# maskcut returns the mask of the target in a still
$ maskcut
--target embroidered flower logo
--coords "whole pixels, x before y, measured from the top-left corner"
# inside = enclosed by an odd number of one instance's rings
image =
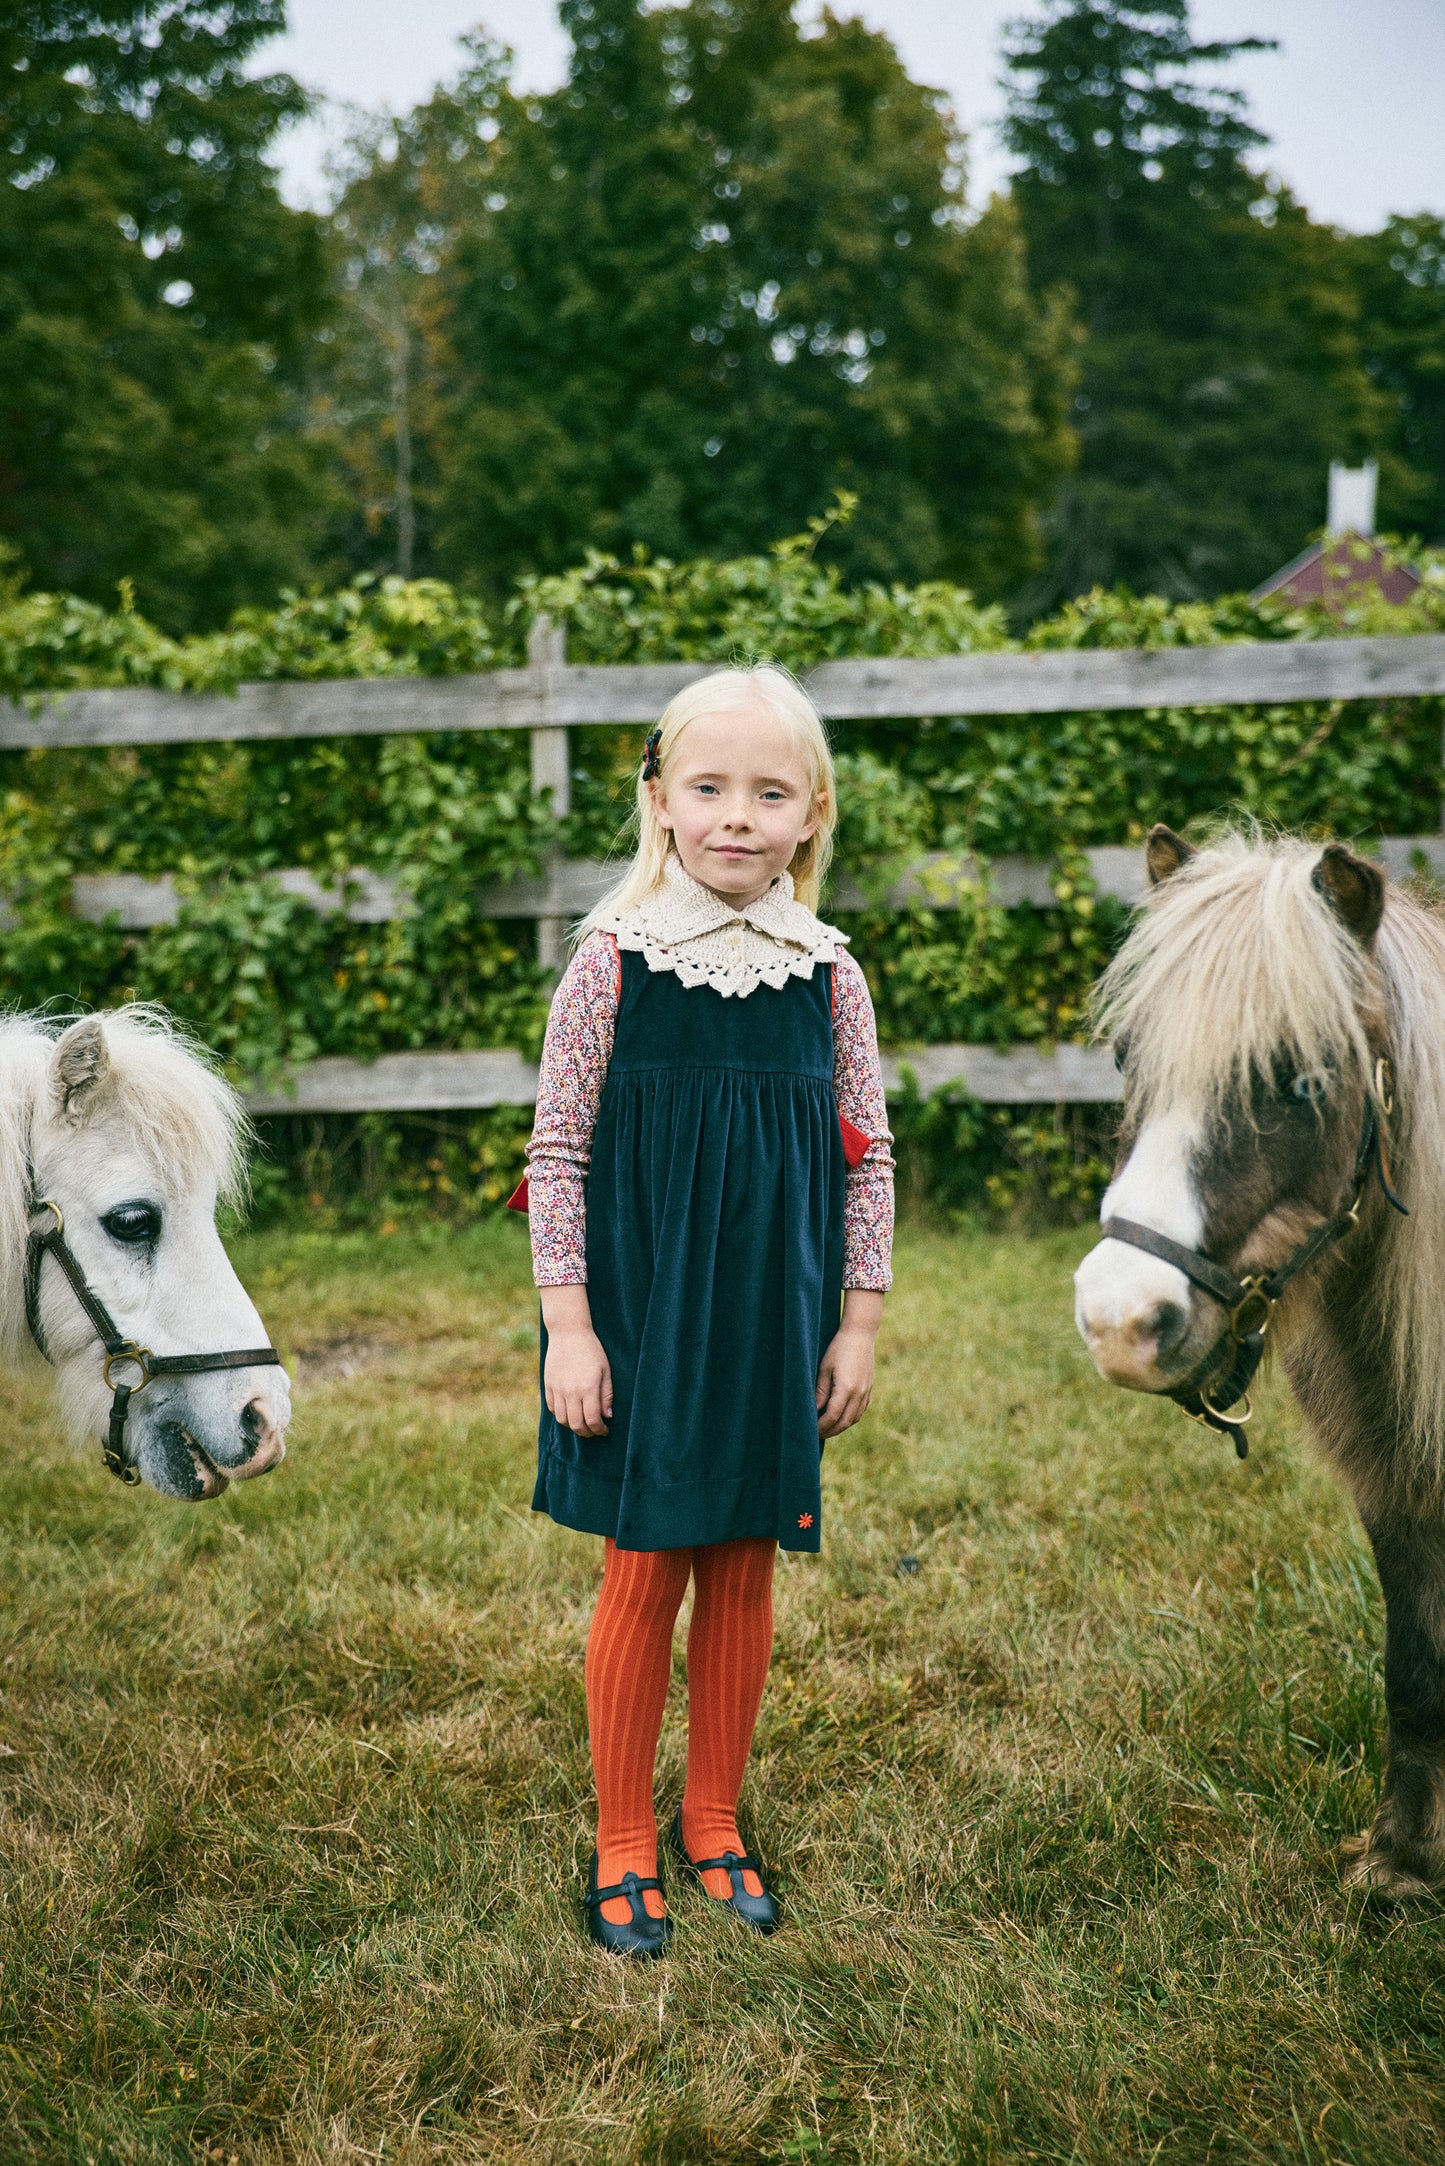
[[[803,1530],[811,1529],[814,1522],[813,1513],[805,1512],[799,1515],[797,1523],[799,1528]]]

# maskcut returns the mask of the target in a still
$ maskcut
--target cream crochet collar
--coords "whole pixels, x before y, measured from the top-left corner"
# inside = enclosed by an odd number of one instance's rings
[[[650,972],[675,972],[684,988],[707,984],[725,997],[745,998],[761,983],[780,989],[791,976],[810,980],[816,964],[834,961],[848,937],[820,920],[794,897],[792,877],[784,871],[762,896],[738,911],[690,877],[675,854],[669,856],[663,883],[639,903],[594,919],[594,928],[615,935],[619,948],[644,954]]]

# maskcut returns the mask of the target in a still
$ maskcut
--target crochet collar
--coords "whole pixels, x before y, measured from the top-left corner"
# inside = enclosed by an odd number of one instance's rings
[[[763,982],[779,990],[789,977],[811,978],[817,963],[834,961],[847,936],[822,922],[795,897],[791,876],[785,871],[756,899],[738,910],[689,875],[675,854],[670,854],[662,884],[638,904],[594,922],[617,938],[619,947],[645,954],[650,972],[675,971],[684,987],[708,984],[726,997],[745,997]]]
[[[721,928],[731,929],[743,921],[773,939],[801,947],[812,946],[820,922],[811,910],[795,900],[793,877],[784,870],[762,895],[738,909],[688,874],[675,852],[668,858],[662,885],[636,906],[635,915],[644,926],[655,923],[671,941],[687,941]]]

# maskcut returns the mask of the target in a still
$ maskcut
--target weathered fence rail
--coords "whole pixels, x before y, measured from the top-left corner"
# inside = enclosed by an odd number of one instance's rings
[[[0,748],[297,739],[342,735],[550,729],[651,722],[676,692],[708,672],[707,664],[567,665],[545,641],[561,635],[548,626],[529,667],[472,675],[243,684],[230,696],[129,688],[83,690],[0,705]],[[924,659],[858,659],[823,663],[804,680],[823,712],[840,721],[1038,712],[1289,703],[1445,693],[1445,633],[1413,636],[1244,643],[1195,648],[958,655]]]
[[[282,1085],[246,1094],[249,1108],[257,1114],[356,1112],[442,1112],[534,1103],[538,1070],[513,1049],[387,1054],[370,1063],[339,1057],[318,1058]],[[1107,1048],[1074,1046],[1019,1046],[1005,1050],[956,1043],[883,1054],[884,1083],[891,1094],[901,1088],[905,1070],[911,1071],[923,1096],[949,1084],[963,1084],[980,1100],[1009,1104],[1106,1102],[1119,1096],[1117,1071]]]
[[[231,695],[101,688],[0,704],[0,748],[73,747],[521,729],[531,733],[531,786],[561,815],[571,809],[569,731],[574,727],[650,723],[678,690],[708,672],[704,663],[601,667],[566,664],[564,629],[539,616],[529,634],[527,667],[466,676],[243,684]],[[1296,703],[1445,694],[1445,633],[1405,637],[1245,643],[1195,648],[853,659],[822,664],[804,680],[824,713],[837,720],[921,719],[975,715]],[[504,1049],[319,1059],[281,1085],[248,1094],[256,1112],[447,1111],[533,1102],[537,1071],[518,1051]],[[886,1056],[886,1080],[895,1089],[908,1067],[924,1092],[960,1082],[981,1098],[1000,1103],[1100,1102],[1118,1095],[1112,1060],[1099,1049],[936,1045]],[[980,880],[999,904],[1051,904],[1053,868],[1046,860],[1008,854],[985,863],[935,853],[876,881],[837,868],[827,904],[832,910],[956,908],[976,897]],[[556,967],[567,922],[590,909],[617,874],[607,864],[551,859],[538,876],[482,887],[474,896],[478,916],[536,920],[539,961]],[[79,876],[71,894],[77,915],[138,930],[177,922],[184,898],[173,876]],[[275,873],[281,887],[319,910],[340,910],[355,923],[386,922],[410,909],[405,883],[361,867],[331,886],[303,867]],[[1132,903],[1143,886],[1141,854],[1111,845],[1086,852],[1095,890]],[[1375,853],[1397,877],[1420,865],[1445,878],[1445,834],[1383,839]]]
[[[980,862],[966,855],[934,852],[880,881],[854,878],[845,868],[835,868],[825,907],[840,914],[861,910],[954,909],[972,904],[981,882],[990,900],[1010,908],[1022,903],[1048,908],[1054,901],[1055,867],[1046,859],[1011,853]],[[478,917],[503,919],[577,918],[592,908],[619,878],[617,863],[560,860],[541,875],[478,887],[473,898]],[[109,875],[77,877],[71,885],[74,914],[98,924],[110,918],[129,931],[178,923],[185,897],[173,876]],[[413,905],[402,881],[359,867],[337,884],[324,883],[307,868],[287,868],[270,875],[281,889],[320,911],[337,911],[355,923],[385,923],[408,915]],[[1130,903],[1139,900],[1144,884],[1142,852],[1136,846],[1104,846],[1083,851],[1096,893]],[[1419,870],[1445,880],[1445,834],[1382,838],[1360,845],[1398,879]]]

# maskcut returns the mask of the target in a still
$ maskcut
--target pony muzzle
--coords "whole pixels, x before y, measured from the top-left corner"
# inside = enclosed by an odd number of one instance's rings
[[[1188,1374],[1218,1330],[1218,1316],[1207,1320],[1199,1312],[1214,1305],[1199,1301],[1181,1271],[1105,1239],[1086,1256],[1075,1275],[1077,1328],[1101,1377],[1119,1387],[1151,1393],[1167,1392]]]
[[[1103,1378],[1117,1385],[1150,1393],[1168,1389],[1175,1376],[1168,1359],[1188,1331],[1188,1312],[1172,1301],[1160,1301],[1147,1311],[1124,1322],[1095,1328],[1082,1321],[1080,1328],[1090,1355]]]

